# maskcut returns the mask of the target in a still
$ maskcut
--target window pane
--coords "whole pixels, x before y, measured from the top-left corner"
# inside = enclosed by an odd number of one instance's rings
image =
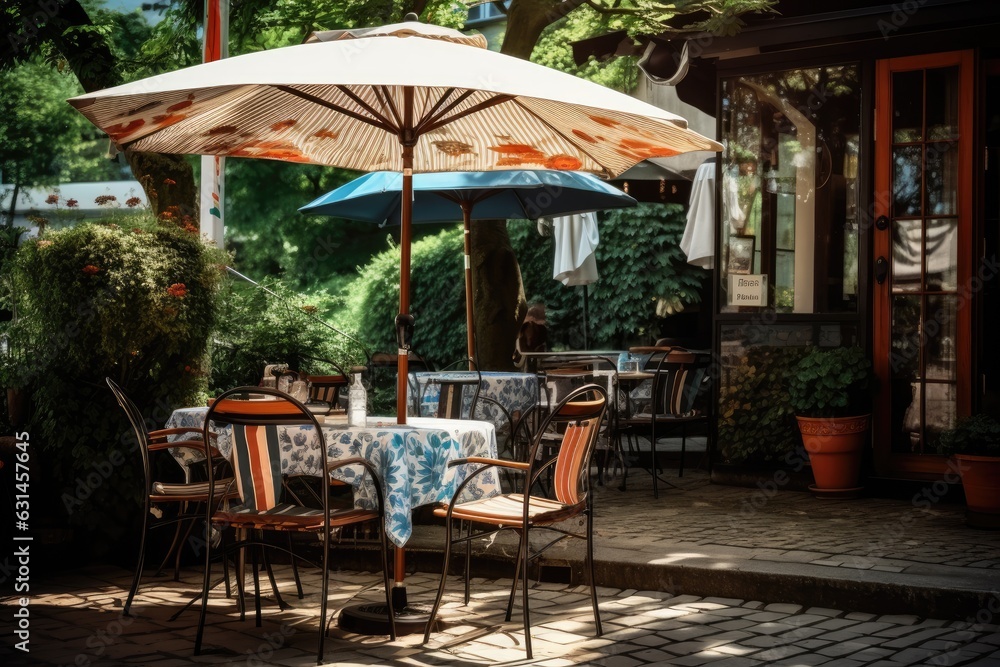
[[[928,140],[935,141],[958,137],[958,105],[959,71],[958,66],[952,67],[926,70],[927,95],[926,100],[926,121]]]
[[[920,215],[922,208],[921,204],[922,188],[921,172],[922,162],[922,149],[920,145],[893,148],[893,217],[913,216]]]
[[[955,342],[957,338],[956,326],[957,322],[957,297],[949,295],[933,295],[927,297],[928,314],[923,324],[926,377],[929,379],[953,381],[957,379],[955,363]]]
[[[928,219],[925,244],[927,260],[926,289],[930,291],[957,291],[957,258],[958,220],[954,217],[944,219]]]
[[[860,88],[855,65],[791,70],[725,79],[723,83],[722,135],[726,148],[723,159],[720,266],[722,270],[720,312],[739,312],[742,307],[728,293],[729,273],[750,273],[766,277],[768,292],[767,306],[791,313],[858,312],[858,156],[860,117]],[[738,248],[746,247],[747,239],[753,239],[753,261],[731,262],[734,238]]]
[[[927,144],[925,180],[926,187],[927,215],[952,215],[956,213],[957,166],[956,162],[958,151],[957,142]]]
[[[922,114],[923,94],[923,70],[904,72],[897,72],[892,75],[893,97],[893,143],[901,143],[919,141],[923,139]]]
[[[893,221],[892,287],[894,292],[914,292],[921,290],[922,262],[922,221],[918,219],[906,219]]]

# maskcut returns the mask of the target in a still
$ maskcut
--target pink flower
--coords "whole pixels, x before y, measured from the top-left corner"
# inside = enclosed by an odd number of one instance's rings
[[[90,276],[94,275],[102,269],[94,265],[89,264],[84,266],[82,270],[85,274]]]
[[[182,283],[176,283],[167,288],[167,292],[172,296],[176,298],[183,298],[186,296],[187,292],[186,286]]]
[[[50,205],[54,205],[58,203],[59,199],[58,195],[53,193],[48,195],[46,199],[46,203]]]
[[[72,199],[67,199],[65,203],[68,208],[74,208],[78,206],[78,202],[76,199],[70,198]]]

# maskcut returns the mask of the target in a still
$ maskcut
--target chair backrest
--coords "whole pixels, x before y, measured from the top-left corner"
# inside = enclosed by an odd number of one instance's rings
[[[302,404],[287,394],[271,389],[252,387],[240,387],[223,393],[211,403],[205,422],[205,437],[208,438],[212,428],[220,424],[232,427],[232,449],[230,456],[242,502],[245,508],[261,511],[272,509],[282,500],[281,445],[279,438],[279,426],[313,425],[315,433],[314,442],[319,451],[323,471],[327,469],[327,456],[326,445],[322,430],[312,413]],[[271,400],[251,399],[251,395],[267,395]]]
[[[707,374],[709,362],[708,356],[679,348],[674,348],[667,353],[661,354],[657,362],[655,392],[654,399],[658,414],[678,416],[687,414],[693,410],[697,398]]]
[[[589,384],[570,391],[546,418],[537,434],[530,459],[534,465],[543,435],[550,424],[566,424],[556,459],[553,483],[553,493],[558,501],[570,505],[575,505],[585,501],[589,492],[589,462],[597,440],[607,403],[606,389],[597,384]]]
[[[349,378],[343,374],[336,375],[309,375],[310,388],[309,393],[311,399],[315,401],[321,401],[330,404],[334,409],[338,404],[339,400],[340,390],[349,385]]]
[[[143,464],[143,468],[147,495],[152,483],[149,447],[150,443],[149,433],[141,413],[137,406],[131,401],[117,383],[106,377],[106,382],[114,395],[118,403],[126,415],[132,427],[138,442]]]

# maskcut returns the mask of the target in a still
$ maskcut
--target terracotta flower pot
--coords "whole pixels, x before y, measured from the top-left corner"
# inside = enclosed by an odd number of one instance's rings
[[[959,454],[953,455],[957,463],[965,494],[968,513],[967,518],[968,525],[996,527],[1000,525],[1000,457]]]
[[[869,414],[851,417],[835,418],[817,418],[797,416],[799,427],[815,478],[817,491],[838,491],[843,492],[860,490],[859,486],[861,463],[869,426]]]

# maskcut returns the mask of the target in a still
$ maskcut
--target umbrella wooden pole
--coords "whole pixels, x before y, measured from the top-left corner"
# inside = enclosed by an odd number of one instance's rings
[[[464,254],[465,276],[465,290],[467,317],[467,345],[469,361],[469,370],[474,370],[475,356],[475,336],[473,295],[471,261],[471,248],[470,225],[473,202],[464,199],[461,203],[464,222]]]

